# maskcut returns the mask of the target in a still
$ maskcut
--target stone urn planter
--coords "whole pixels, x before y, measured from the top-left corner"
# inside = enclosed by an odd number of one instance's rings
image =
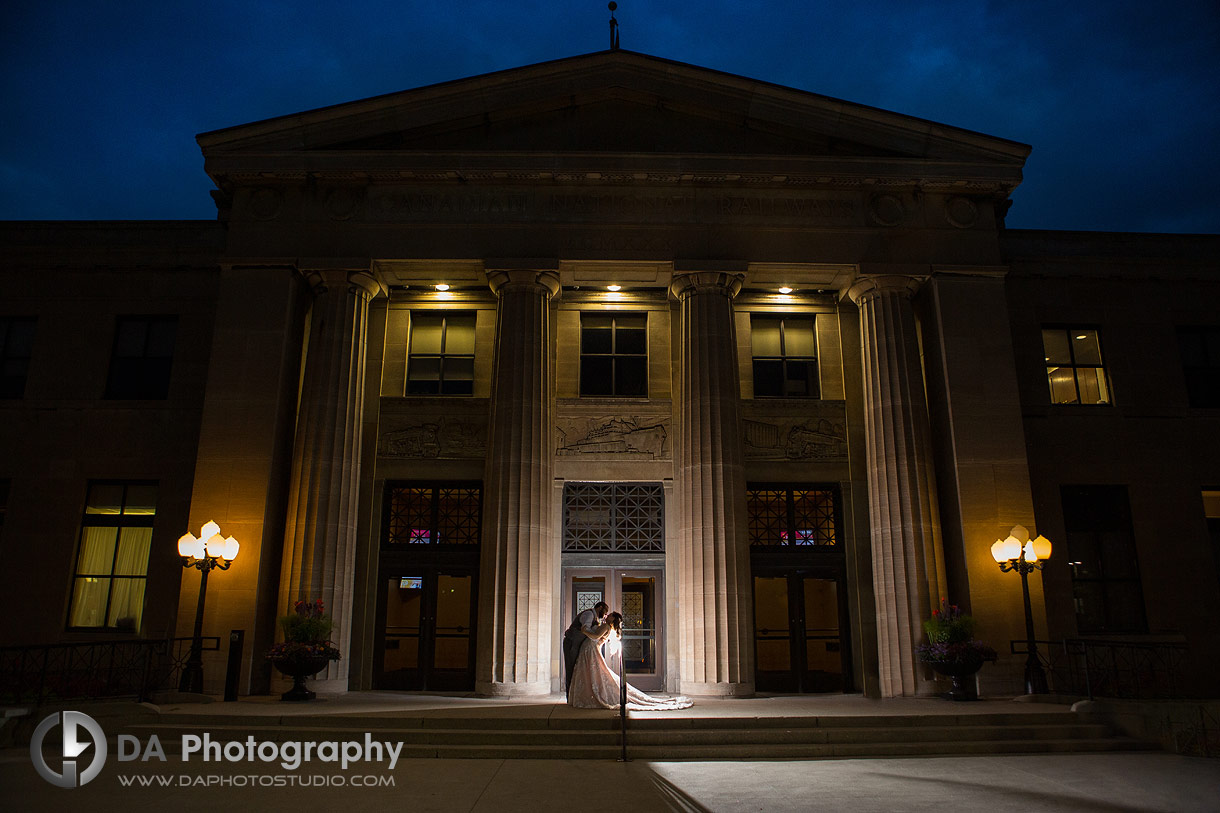
[[[989,646],[973,637],[974,623],[972,618],[955,605],[942,598],[940,608],[932,612],[932,618],[922,622],[928,640],[916,648],[919,660],[928,665],[936,672],[951,679],[952,689],[942,696],[947,700],[960,701],[978,699],[969,689],[967,680],[981,669],[983,663],[997,661],[997,653]]]
[[[273,666],[286,677],[292,678],[294,683],[291,689],[281,695],[281,701],[308,701],[316,698],[316,693],[306,687],[306,680],[324,669],[332,659],[328,653],[307,653],[288,655],[271,659]]]
[[[308,701],[316,698],[316,693],[306,688],[306,680],[324,669],[330,661],[340,660],[340,652],[328,638],[333,625],[331,620],[323,611],[323,604],[320,599],[312,602],[296,601],[292,613],[281,618],[280,623],[286,640],[274,645],[266,656],[279,672],[294,681],[292,688],[281,695],[281,701]]]
[[[958,701],[977,700],[978,698],[969,690],[968,679],[975,675],[981,668],[984,662],[982,656],[951,662],[928,662],[932,669],[938,674],[951,679],[951,690],[943,695],[946,700]]]

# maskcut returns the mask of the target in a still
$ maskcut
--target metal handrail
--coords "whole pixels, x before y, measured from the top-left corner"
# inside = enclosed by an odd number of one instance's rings
[[[1039,659],[1048,676],[1052,691],[1061,694],[1084,694],[1090,699],[1097,697],[1125,699],[1172,699],[1181,697],[1179,682],[1181,662],[1187,650],[1186,644],[1174,642],[1136,642],[1112,639],[1071,638],[1057,641],[1036,641]],[[1022,639],[1010,641],[1010,653],[1016,655],[1028,655],[1028,642]]]
[[[131,697],[146,701],[154,690],[174,685],[175,674],[180,672],[188,656],[192,637],[167,639],[126,639],[0,647],[0,702],[41,704],[58,699],[91,699]],[[203,638],[205,649],[216,651],[220,649],[220,637]]]

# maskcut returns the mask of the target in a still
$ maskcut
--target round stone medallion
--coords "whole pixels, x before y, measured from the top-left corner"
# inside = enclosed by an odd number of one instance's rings
[[[956,196],[947,200],[945,206],[945,215],[948,222],[956,228],[964,229],[973,227],[977,223],[978,211],[976,204],[968,198]]]
[[[253,192],[250,199],[250,211],[256,219],[265,221],[274,219],[279,216],[283,203],[283,194],[281,190],[273,188],[260,188]]]
[[[869,212],[873,221],[880,225],[892,227],[902,222],[905,216],[905,209],[902,202],[897,196],[890,194],[881,194],[873,197],[869,206]]]

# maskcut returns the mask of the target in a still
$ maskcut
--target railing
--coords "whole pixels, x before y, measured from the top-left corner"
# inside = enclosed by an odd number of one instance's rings
[[[1172,715],[1166,722],[1171,733],[1173,750],[1177,753],[1191,756],[1220,757],[1220,718],[1215,711],[1200,704],[1197,708],[1182,711],[1179,715]]]
[[[176,689],[183,667],[189,657],[192,637],[170,639],[105,641],[8,647],[0,648],[0,703],[21,704],[41,704],[61,699],[91,699],[133,697],[145,701],[155,690],[163,688]],[[217,651],[220,647],[219,637],[203,637],[203,650]]]
[[[1179,643],[1152,643],[1091,639],[1068,639],[1060,641],[1037,641],[1039,658],[1047,675],[1050,691],[1055,694],[1124,699],[1174,699],[1182,697],[1179,684],[1186,645]],[[1026,640],[1010,641],[1010,650],[1013,655],[1027,655],[1028,648]]]

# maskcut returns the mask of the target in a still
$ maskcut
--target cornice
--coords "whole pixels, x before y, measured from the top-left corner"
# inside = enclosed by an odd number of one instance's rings
[[[911,188],[929,191],[1009,194],[1022,180],[1020,167],[992,163],[874,157],[806,156],[663,155],[580,153],[452,153],[362,152],[268,153],[210,156],[204,167],[219,187],[279,184],[293,185],[308,182],[446,185],[580,184],[621,186],[678,185],[747,187]]]

